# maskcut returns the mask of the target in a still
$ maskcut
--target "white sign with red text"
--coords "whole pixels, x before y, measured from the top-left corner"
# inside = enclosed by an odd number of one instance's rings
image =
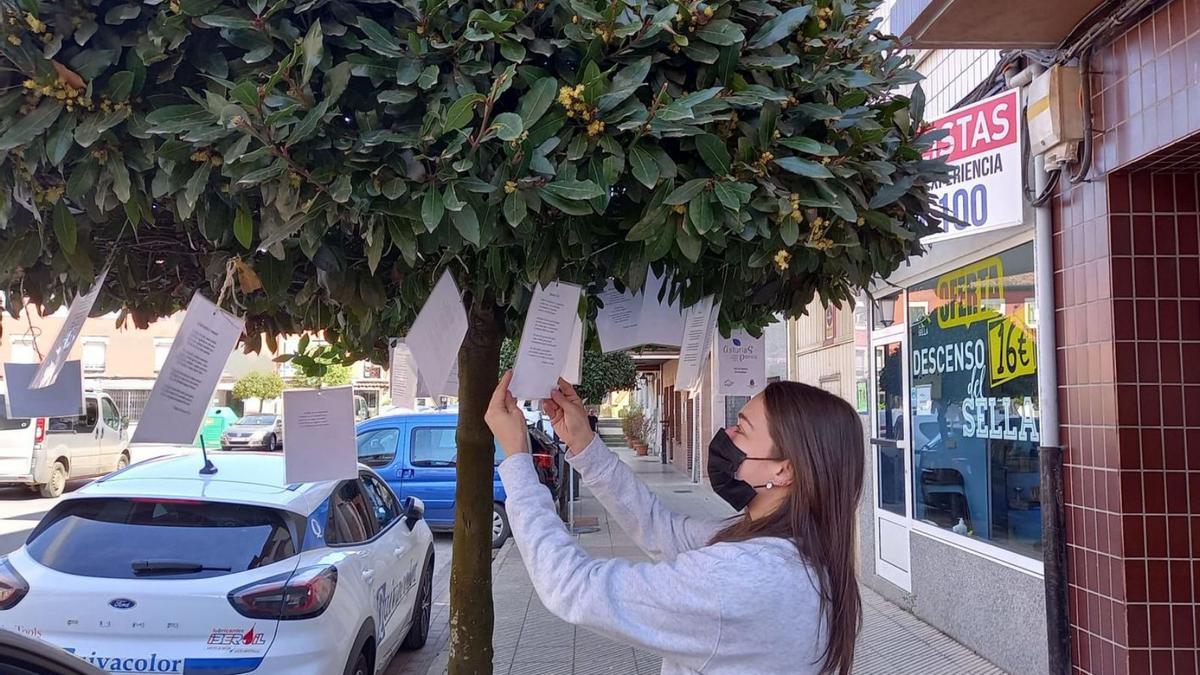
[[[951,166],[951,176],[946,182],[934,185],[931,190],[941,209],[953,218],[943,220],[943,232],[923,237],[925,243],[1021,224],[1024,220],[1025,205],[1022,189],[1020,110],[1019,91],[1014,89],[957,110],[931,123],[933,127],[947,129],[948,135],[938,141],[925,158],[942,158]]]

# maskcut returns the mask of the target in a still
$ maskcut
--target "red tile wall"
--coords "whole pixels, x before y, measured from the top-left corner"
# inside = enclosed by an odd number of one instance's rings
[[[1066,461],[1065,486],[1074,672],[1083,675],[1198,674],[1197,587],[1200,583],[1200,200],[1196,172],[1200,164],[1200,0],[1177,0],[1164,4],[1094,54],[1092,79],[1095,130],[1092,181],[1061,188],[1054,204],[1054,254],[1061,426]]]

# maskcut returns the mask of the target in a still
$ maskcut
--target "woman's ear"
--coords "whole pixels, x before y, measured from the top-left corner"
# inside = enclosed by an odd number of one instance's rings
[[[794,471],[791,460],[784,460],[779,465],[774,474],[773,483],[777,486],[783,487],[791,485],[794,481]]]

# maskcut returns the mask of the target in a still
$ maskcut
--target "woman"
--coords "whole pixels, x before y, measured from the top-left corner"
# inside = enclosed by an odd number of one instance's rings
[[[715,492],[743,514],[726,521],[704,521],[669,512],[624,462],[607,449],[590,427],[581,399],[563,379],[544,407],[558,436],[567,443],[570,462],[610,515],[656,562],[636,564],[620,559],[594,560],[572,538],[555,512],[549,492],[542,487],[528,451],[524,416],[508,389],[512,372],[504,374],[485,417],[507,456],[499,470],[508,495],[506,506],[514,537],[542,603],[559,618],[663,657],[663,673],[849,673],[862,614],[854,561],[856,508],[862,484],[863,462],[862,428],[857,413],[844,401],[820,389],[793,382],[773,383],[744,407],[735,426],[719,431],[709,445],[709,475]]]

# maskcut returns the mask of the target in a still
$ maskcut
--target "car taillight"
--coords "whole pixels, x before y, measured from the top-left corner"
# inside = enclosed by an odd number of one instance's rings
[[[40,444],[45,441],[46,427],[46,418],[40,417],[35,419],[35,444]]]
[[[534,454],[532,455],[535,466],[540,469],[549,470],[554,470],[554,456],[547,454]]]
[[[248,618],[268,620],[294,620],[314,618],[322,614],[329,605],[336,589],[338,576],[336,568],[331,566],[317,566],[298,570],[293,573],[280,575],[236,589],[229,594],[228,599],[235,610]]]
[[[8,610],[17,604],[29,592],[29,585],[25,580],[8,562],[6,558],[0,557],[0,610]]]

